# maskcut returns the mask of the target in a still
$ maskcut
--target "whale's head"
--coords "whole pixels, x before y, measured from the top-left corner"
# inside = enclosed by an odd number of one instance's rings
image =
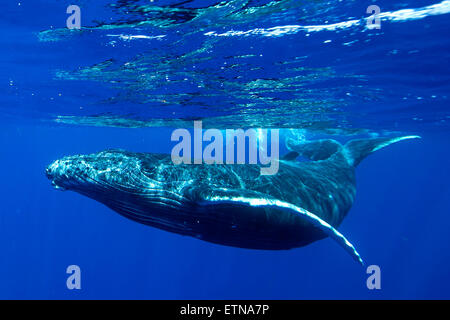
[[[54,187],[60,190],[70,190],[82,193],[103,192],[109,192],[123,188],[132,187],[139,183],[142,174],[140,161],[130,153],[128,153],[118,150],[108,150],[96,154],[68,156],[53,162],[46,169],[46,174]]]
[[[191,209],[192,202],[184,193],[186,184],[182,180],[181,174],[187,171],[179,166],[173,166],[170,156],[157,154],[135,153],[118,150],[109,150],[94,154],[86,155],[69,156],[53,162],[46,169],[46,175],[56,189],[73,191],[102,203],[124,216],[135,221],[162,229],[184,234],[192,232],[189,226],[195,225],[196,221],[195,217],[190,218],[187,214]]]
[[[169,213],[186,206],[187,199],[184,195],[184,184],[177,180],[173,181],[174,173],[170,156],[155,154],[140,154],[119,150],[108,150],[93,154],[70,156],[55,161],[46,168],[46,175],[56,189],[73,191],[98,201],[129,218],[147,224],[159,214],[163,214],[162,218],[167,218]],[[176,169],[181,172],[182,168]]]

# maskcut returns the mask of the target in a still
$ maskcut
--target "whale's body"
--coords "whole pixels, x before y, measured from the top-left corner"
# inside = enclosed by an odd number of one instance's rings
[[[353,246],[336,230],[352,206],[356,191],[355,180],[355,166],[368,154],[392,143],[417,136],[352,140],[344,146],[333,140],[322,140],[306,143],[289,143],[291,152],[280,161],[278,173],[274,175],[260,175],[260,168],[256,165],[203,164],[199,165],[173,164],[170,155],[130,152],[118,150],[111,150],[89,155],[78,155],[57,160],[47,168],[47,175],[55,187],[74,191],[98,201],[130,219],[150,226],[220,244],[244,248],[276,250],[300,247],[329,236],[335,239],[358,261],[363,262]],[[311,161],[296,161],[299,154]]]

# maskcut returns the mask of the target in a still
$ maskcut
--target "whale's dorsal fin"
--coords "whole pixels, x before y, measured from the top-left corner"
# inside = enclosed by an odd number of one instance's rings
[[[342,247],[357,261],[362,265],[364,264],[362,258],[351,243],[338,231],[332,226],[321,218],[305,209],[286,202],[275,199],[258,198],[254,198],[239,196],[221,196],[214,196],[201,202],[200,205],[206,205],[204,206],[223,204],[230,204],[254,207],[270,208],[284,211],[298,215],[304,220],[309,223],[314,227],[317,228],[334,240]]]
[[[310,141],[303,141],[297,142],[292,139],[288,139],[286,142],[287,148],[292,152],[296,152],[297,154],[314,161],[324,160],[329,158],[336,153],[342,149],[342,145],[338,142],[334,140],[330,139],[325,139]]]
[[[393,137],[388,137],[365,139],[358,139],[352,140],[346,143],[343,149],[343,153],[349,164],[356,167],[362,160],[370,154],[389,145],[403,140],[420,138],[420,136],[414,135],[409,136]]]

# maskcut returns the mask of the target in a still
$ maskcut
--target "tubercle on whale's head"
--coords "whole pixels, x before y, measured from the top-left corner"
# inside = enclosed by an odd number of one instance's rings
[[[122,181],[125,179],[130,179],[138,173],[140,169],[139,161],[131,155],[119,150],[109,150],[94,154],[69,156],[55,161],[48,166],[45,171],[47,177],[55,188],[61,190],[86,191],[90,191],[95,187],[105,188],[114,185],[123,185],[130,181]]]

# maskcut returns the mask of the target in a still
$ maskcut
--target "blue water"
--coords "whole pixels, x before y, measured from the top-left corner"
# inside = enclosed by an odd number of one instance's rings
[[[3,3],[0,12],[0,142],[1,152],[0,189],[0,298],[40,298],[261,299],[414,299],[449,298],[450,220],[449,120],[450,68],[449,1],[362,2],[358,1],[201,1],[77,1],[82,13],[82,29],[69,31],[65,26],[69,1],[22,0]],[[396,144],[371,155],[357,168],[357,195],[354,205],[339,229],[356,247],[368,265],[375,264],[381,267],[381,290],[367,290],[367,272],[329,238],[301,248],[277,252],[240,249],[216,245],[154,229],[123,218],[101,204],[72,192],[61,192],[52,188],[43,171],[50,162],[67,155],[91,153],[114,147],[133,151],[171,153],[170,136],[174,128],[191,127],[194,119],[201,119],[206,128],[280,128],[283,136],[312,139],[325,136],[342,141],[362,137],[395,134],[420,135],[423,139]],[[75,264],[82,269],[82,290],[66,289],[66,267]],[[381,7],[381,29],[366,29],[366,7],[371,4]]]

